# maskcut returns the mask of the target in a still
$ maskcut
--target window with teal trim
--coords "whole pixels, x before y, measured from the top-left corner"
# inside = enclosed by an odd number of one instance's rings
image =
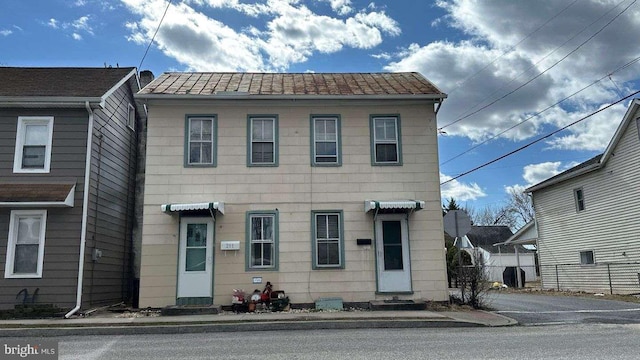
[[[313,165],[340,165],[340,123],[338,117],[322,116],[312,117],[312,149]]]
[[[377,117],[372,117],[372,138],[373,164],[401,164],[400,132],[399,125],[399,118],[396,116],[381,116]]]
[[[314,267],[319,268],[341,268],[344,266],[343,261],[343,242],[344,244],[342,225],[341,212],[325,211],[321,212],[313,212],[313,217]]]
[[[249,243],[250,241],[249,257],[250,261],[249,268],[254,269],[264,269],[275,268],[276,229],[276,216],[269,214],[251,214],[249,217]]]
[[[250,132],[249,155],[249,165],[276,165],[276,145],[277,122],[275,117],[250,117],[249,120]]]
[[[188,158],[187,165],[214,165],[214,151],[216,138],[216,134],[214,133],[215,125],[215,119],[211,117],[189,117],[187,123],[188,128],[187,132],[188,140]]]

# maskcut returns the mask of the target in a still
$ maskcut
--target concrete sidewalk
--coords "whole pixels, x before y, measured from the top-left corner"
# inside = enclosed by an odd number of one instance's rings
[[[244,313],[240,314],[228,313],[208,315],[154,316],[131,317],[117,316],[113,314],[98,314],[90,317],[66,319],[61,318],[18,320],[0,320],[0,337],[40,337],[86,335],[156,334],[240,331],[297,330],[330,329],[441,327],[492,327],[517,325],[516,321],[503,315],[482,311],[451,311],[443,312],[421,311],[320,311],[313,312]]]

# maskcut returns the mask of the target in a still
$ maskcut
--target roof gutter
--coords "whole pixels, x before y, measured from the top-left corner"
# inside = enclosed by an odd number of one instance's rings
[[[51,106],[62,107],[60,106],[69,107],[82,108],[86,107],[86,103],[90,103],[94,109],[95,108],[101,105],[102,99],[101,97],[47,97],[30,96],[26,97],[0,96],[0,107],[14,107],[18,106],[25,107],[40,107]]]
[[[93,127],[94,123],[94,114],[88,101],[84,104],[89,115],[88,122],[85,168],[84,180],[83,201],[82,214],[81,231],[79,257],[78,274],[76,298],[76,306],[63,317],[68,318],[75,314],[81,308],[82,302],[83,276],[85,259],[86,237],[88,218],[88,209],[90,177],[91,164]]]
[[[445,94],[419,94],[413,95],[397,94],[375,95],[315,95],[311,94],[291,95],[265,95],[241,93],[226,93],[222,94],[197,95],[187,94],[135,94],[134,97],[138,99],[157,100],[426,100],[441,101],[448,96]]]

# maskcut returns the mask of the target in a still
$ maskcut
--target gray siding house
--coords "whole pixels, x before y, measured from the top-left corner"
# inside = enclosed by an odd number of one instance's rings
[[[638,214],[640,203],[640,99],[634,99],[605,151],[589,160],[527,189],[533,198],[538,236],[537,243],[543,288],[619,293],[640,293],[640,283],[638,275],[640,271],[640,224]]]
[[[136,106],[133,96],[140,88],[136,68],[24,68],[2,67],[0,71],[0,266],[0,309],[12,308],[26,299],[36,303],[56,305],[69,316],[83,307],[117,303],[132,297],[132,235],[137,147],[136,125],[146,116],[144,109]]]

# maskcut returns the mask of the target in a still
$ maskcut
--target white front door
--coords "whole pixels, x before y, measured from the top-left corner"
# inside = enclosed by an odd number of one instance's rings
[[[412,291],[411,280],[410,257],[408,239],[408,228],[406,215],[402,214],[381,214],[376,217],[375,229],[377,265],[378,287],[378,292],[408,292]]]
[[[181,220],[180,229],[178,283],[177,298],[205,297],[212,297],[213,256],[214,240],[214,222],[213,218],[197,218],[183,217]]]

